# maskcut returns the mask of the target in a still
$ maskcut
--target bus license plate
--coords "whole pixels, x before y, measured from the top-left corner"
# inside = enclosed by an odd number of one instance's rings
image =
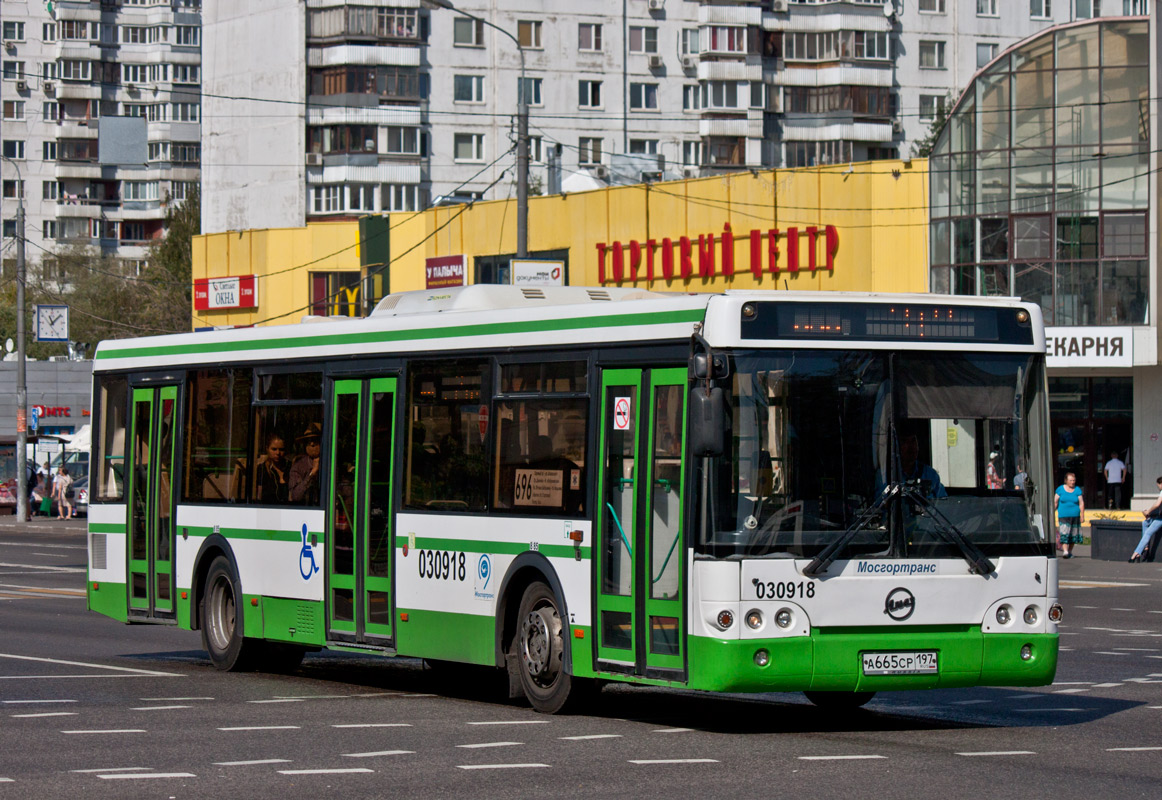
[[[871,675],[934,674],[938,672],[937,651],[899,651],[897,652],[870,652],[862,654],[863,675]]]

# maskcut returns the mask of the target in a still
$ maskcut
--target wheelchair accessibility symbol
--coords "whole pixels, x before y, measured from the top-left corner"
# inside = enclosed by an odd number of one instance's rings
[[[320,571],[316,563],[312,546],[307,541],[307,525],[304,523],[301,530],[302,540],[302,547],[299,558],[300,573],[304,580],[309,580],[313,574]]]

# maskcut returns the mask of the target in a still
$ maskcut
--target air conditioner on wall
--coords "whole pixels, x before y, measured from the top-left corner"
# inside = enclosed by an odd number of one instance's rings
[[[597,178],[603,180],[607,179],[609,175],[608,168],[604,165],[597,165],[591,168],[592,174]]]
[[[898,120],[894,120],[892,123],[892,127],[893,133],[898,134],[903,133],[903,125],[902,121]]]
[[[682,173],[685,178],[691,178],[698,177],[700,169],[697,165],[687,165],[682,168]]]
[[[681,58],[681,65],[683,70],[694,70],[697,66],[697,58],[693,56],[688,55]]]
[[[27,91],[28,87],[26,80],[17,80],[15,84],[15,88],[17,92],[22,92]]]
[[[53,93],[55,90],[55,85],[53,81],[49,80],[45,80],[43,83],[43,90],[47,93]]]
[[[322,166],[323,162],[322,155],[318,153],[306,153],[306,166]]]
[[[782,12],[786,12],[788,8],[787,0],[771,0],[771,11],[777,13]]]
[[[661,10],[664,8],[664,4],[665,0],[648,0],[648,10]]]
[[[648,58],[648,68],[653,69],[661,68],[663,65],[663,58],[659,55],[649,55]]]

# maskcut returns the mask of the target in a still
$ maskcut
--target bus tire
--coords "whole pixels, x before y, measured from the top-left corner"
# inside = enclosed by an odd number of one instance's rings
[[[808,700],[821,709],[834,711],[853,710],[865,705],[876,695],[874,691],[851,692],[835,691],[808,691],[804,693]]]
[[[533,582],[525,590],[519,608],[516,628],[511,645],[514,663],[524,694],[533,708],[538,712],[552,714],[564,710],[573,686],[573,678],[564,670],[564,649],[567,644],[564,632],[564,625],[555,595],[547,585],[541,582]]]
[[[211,563],[202,592],[201,632],[203,645],[216,669],[227,671],[238,671],[251,668],[259,642],[246,640],[244,636],[244,625],[238,590],[239,583],[230,560],[224,556],[219,556]]]

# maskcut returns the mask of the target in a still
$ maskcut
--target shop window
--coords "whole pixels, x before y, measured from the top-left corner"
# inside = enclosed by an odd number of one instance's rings
[[[1005,218],[979,219],[980,231],[980,261],[1001,261],[1008,260],[1009,220]]]
[[[1096,217],[1069,215],[1058,215],[1057,220],[1057,259],[1095,259],[1097,255],[1098,221]]]
[[[1131,261],[1107,261],[1102,263],[1101,309],[1100,323],[1107,325],[1141,325],[1148,324],[1149,275],[1146,260],[1133,260]]]
[[[1045,325],[1054,325],[1053,304],[1053,289],[1052,264],[1047,262],[1035,262],[1037,263],[1019,264],[1014,265],[1014,281],[1013,290],[1015,294],[1025,301],[1039,304],[1042,310]]]
[[[311,273],[309,277],[311,314],[318,316],[343,316],[354,317],[361,316],[360,297],[361,282],[359,271],[335,272]]]
[[[491,371],[487,360],[435,363],[416,362],[409,367],[407,454],[404,504],[407,508],[437,511],[481,512],[486,510],[489,491],[487,449],[489,426],[488,406]]]
[[[1048,215],[1042,216],[1029,216],[1013,217],[1013,259],[1018,260],[1033,260],[1048,259],[1052,257],[1053,245],[1052,222]]]
[[[1104,257],[1133,256],[1145,256],[1147,252],[1146,221],[1146,214],[1107,214],[1103,216],[1102,253]]]
[[[1080,326],[1094,324],[1096,320],[1096,306],[1098,294],[1098,275],[1097,264],[1093,262],[1083,261],[1081,262],[1059,262],[1056,267],[1055,282],[1054,324],[1061,326],[1073,325]]]
[[[181,499],[187,502],[238,503],[247,501],[246,460],[249,439],[252,377],[250,369],[224,369],[191,371],[188,381],[188,414],[185,441],[184,482]]]

